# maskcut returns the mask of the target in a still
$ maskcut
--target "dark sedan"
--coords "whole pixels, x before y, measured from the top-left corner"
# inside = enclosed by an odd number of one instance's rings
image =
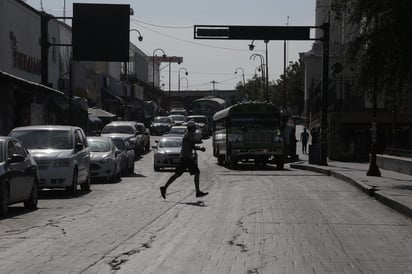
[[[169,132],[169,131],[173,124],[173,120],[169,117],[165,116],[158,116],[157,118],[156,116],[150,127],[150,131],[152,135],[161,135],[165,133]]]
[[[38,201],[38,175],[36,163],[28,151],[18,139],[11,137],[0,137],[0,216],[4,216],[7,215],[9,205],[21,202],[23,202],[25,208],[36,209]]]

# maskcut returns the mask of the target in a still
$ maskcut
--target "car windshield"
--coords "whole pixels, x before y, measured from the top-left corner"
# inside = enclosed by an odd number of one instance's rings
[[[27,149],[72,149],[73,147],[72,135],[70,131],[66,130],[20,130],[12,132],[10,135],[21,140]]]
[[[104,134],[117,133],[130,134],[134,134],[132,125],[106,125],[103,129],[101,133]]]
[[[4,162],[5,160],[3,155],[3,151],[4,143],[5,143],[4,141],[0,141],[0,162]]]
[[[170,117],[175,121],[180,121],[185,122],[186,120],[185,116],[181,115],[174,115]]]
[[[170,118],[164,117],[159,117],[155,118],[154,122],[159,123],[170,123],[172,122]]]
[[[125,150],[126,147],[124,141],[120,139],[113,139],[115,145],[117,149],[122,150],[122,151]]]
[[[178,138],[173,138],[175,139],[164,139],[160,140],[159,144],[159,148],[163,148],[168,147],[170,148],[175,147],[181,147],[182,145],[182,139]]]
[[[92,152],[106,152],[111,151],[111,144],[109,140],[92,139],[88,139],[88,141],[91,153]]]
[[[187,129],[183,127],[182,128],[178,128],[174,127],[175,128],[171,128],[169,132],[171,134],[181,134],[181,135],[185,134],[185,133]]]

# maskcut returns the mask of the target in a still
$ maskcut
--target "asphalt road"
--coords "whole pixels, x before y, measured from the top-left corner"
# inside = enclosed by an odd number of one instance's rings
[[[59,191],[46,191],[42,193],[38,211],[27,211],[20,204],[10,207],[11,216],[0,221],[0,273],[204,273],[324,273],[328,272],[351,273],[412,273],[412,220],[387,208],[353,187],[334,178],[307,171],[289,169],[288,164],[282,172],[270,166],[260,170],[251,165],[243,165],[233,171],[217,165],[211,153],[211,143],[208,139],[204,144],[207,148],[206,153],[199,153],[199,165],[201,172],[201,189],[211,194],[200,199],[195,198],[193,178],[185,174],[169,187],[166,201],[160,197],[159,187],[165,182],[172,172],[153,172],[153,152],[145,155],[135,163],[135,174],[115,184],[94,183],[90,193],[81,193],[74,199]]]

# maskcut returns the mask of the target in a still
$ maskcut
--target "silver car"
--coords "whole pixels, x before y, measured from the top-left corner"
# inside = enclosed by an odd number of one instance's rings
[[[8,205],[16,203],[23,202],[25,208],[36,209],[38,201],[38,171],[36,163],[30,154],[21,142],[15,138],[6,136],[1,136],[0,139],[0,216],[5,216],[8,211]]]
[[[119,151],[116,147],[112,139],[108,137],[87,137],[90,149],[90,171],[92,179],[104,179],[108,180],[113,183],[118,182],[121,178],[121,172]]]
[[[170,136],[168,137],[161,137],[159,141],[155,141],[157,145],[152,147],[154,150],[154,170],[159,171],[163,168],[175,168],[180,162],[180,154],[182,146],[182,142],[183,138],[178,136]],[[194,152],[193,156],[197,161],[197,154]]]
[[[174,136],[175,137],[163,137],[158,141],[156,141],[157,145],[152,147],[154,150],[154,171],[160,171],[161,168],[166,168],[175,167],[179,164],[180,160],[180,153],[182,146],[182,136],[178,137]]]
[[[121,174],[133,174],[134,172],[134,162],[135,156],[134,145],[129,141],[129,137],[125,134],[117,134],[113,133],[115,134],[108,134],[107,137],[111,138],[113,141],[118,151],[118,155],[120,163]]]
[[[39,174],[39,188],[65,188],[70,194],[75,195],[80,184],[82,190],[90,191],[90,174],[89,170],[90,158],[90,150],[84,132],[80,127],[70,126],[46,125],[33,126],[19,127],[12,130],[9,135],[18,139],[23,143],[35,160],[38,166]]]
[[[186,134],[187,130],[187,126],[185,125],[181,125],[183,126],[175,126],[171,127],[168,133],[163,135],[165,137],[174,137],[172,136],[178,137],[182,137]],[[196,130],[194,136],[195,142],[200,143],[202,142],[202,134],[200,129],[196,128]]]

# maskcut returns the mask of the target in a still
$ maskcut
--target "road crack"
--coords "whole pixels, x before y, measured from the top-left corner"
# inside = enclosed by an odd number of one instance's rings
[[[156,235],[152,235],[147,241],[143,243],[138,247],[122,253],[116,256],[110,261],[109,260],[108,264],[114,272],[120,270],[121,266],[128,261],[130,257],[141,252],[142,251],[151,248],[152,244],[156,237]]]

